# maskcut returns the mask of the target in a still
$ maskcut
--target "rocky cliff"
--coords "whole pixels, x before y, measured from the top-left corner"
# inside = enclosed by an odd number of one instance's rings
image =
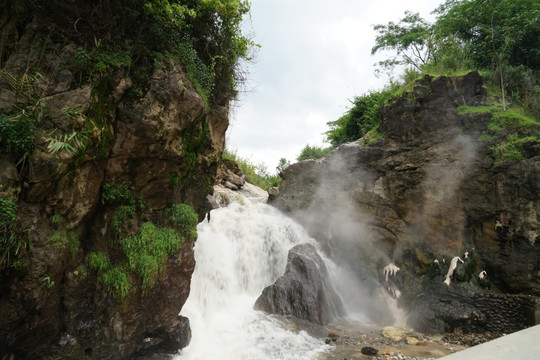
[[[71,41],[56,42],[55,31],[62,30],[53,25],[45,30],[38,16],[22,27],[4,11],[0,20],[2,39],[17,42],[1,55],[0,106],[1,133],[0,172],[1,237],[0,300],[0,358],[10,355],[17,359],[42,358],[121,359],[149,351],[176,351],[189,341],[189,322],[178,314],[187,298],[194,264],[192,246],[195,239],[194,227],[207,211],[206,197],[212,188],[223,149],[228,120],[228,99],[208,106],[188,78],[183,67],[173,60],[155,64],[144,82],[133,77],[138,72],[121,61],[83,80],[79,67],[84,52]]]
[[[397,297],[401,291],[400,306],[409,311],[409,323],[420,330],[449,331],[459,328],[465,331],[512,331],[535,323],[535,314],[540,294],[539,180],[540,176],[540,151],[536,140],[525,142],[515,159],[501,159],[494,156],[493,145],[484,137],[493,127],[493,116],[488,112],[474,111],[490,105],[480,76],[474,72],[462,77],[426,77],[417,81],[413,89],[392,101],[383,109],[379,130],[384,139],[370,145],[364,145],[365,139],[340,146],[325,159],[300,162],[283,171],[279,194],[273,198],[273,204],[297,219],[321,242],[334,259],[349,265],[372,291],[381,284]],[[456,256],[456,268],[449,272],[452,261]],[[385,278],[382,270],[389,264],[388,270]]]

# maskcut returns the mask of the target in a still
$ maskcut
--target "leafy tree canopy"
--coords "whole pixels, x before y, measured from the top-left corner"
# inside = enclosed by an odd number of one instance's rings
[[[374,29],[378,34],[375,40],[376,44],[371,51],[372,55],[382,50],[392,50],[396,52],[395,56],[387,60],[382,61],[378,63],[381,68],[391,71],[397,65],[413,66],[419,69],[431,59],[431,29],[430,24],[420,17],[419,13],[414,13],[407,11],[404,18],[397,23],[391,22],[385,25],[381,24],[374,26]]]
[[[499,56],[513,66],[523,65],[536,70],[540,69],[540,2],[536,0],[492,0],[474,1],[470,0],[462,1],[449,0],[439,7],[435,12],[439,15],[434,26],[436,37],[439,41],[450,36],[456,36],[469,51],[474,60],[477,67],[482,68],[491,66],[495,55]]]
[[[366,135],[369,131],[374,130],[378,127],[380,120],[380,110],[385,103],[390,97],[392,93],[388,90],[376,92],[371,92],[362,96],[357,97],[352,101],[353,106],[341,117],[337,120],[326,123],[331,129],[325,133],[327,141],[334,147],[344,143],[354,141]]]
[[[123,63],[141,68],[147,64],[153,64],[171,56],[175,57],[188,66],[197,67],[193,72],[206,72],[210,77],[211,85],[207,86],[209,95],[215,102],[220,103],[235,96],[238,82],[242,80],[242,73],[238,67],[238,61],[243,58],[250,58],[249,51],[256,45],[241,32],[241,23],[250,10],[250,2],[246,0],[103,0],[50,0],[46,1],[0,0],[0,10],[17,20],[18,27],[22,28],[36,16],[50,31],[51,36],[56,37],[58,41],[69,40],[80,46],[77,60],[81,66],[87,66],[88,58],[101,58],[106,65],[121,53]],[[99,70],[106,71],[108,66],[102,66]]]
[[[331,146],[326,148],[314,146],[306,145],[303,149],[300,154],[297,158],[297,161],[301,161],[311,159],[316,159],[324,157],[330,154],[332,150]]]

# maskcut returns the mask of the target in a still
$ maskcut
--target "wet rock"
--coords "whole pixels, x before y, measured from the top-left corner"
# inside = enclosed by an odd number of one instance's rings
[[[408,345],[412,345],[414,346],[418,344],[419,342],[419,340],[417,338],[408,336],[407,338],[406,336],[406,342]]]
[[[325,324],[343,313],[342,305],[329,281],[326,266],[313,246],[309,244],[302,244],[296,246],[289,251],[285,274],[272,285],[266,287],[256,301],[254,308],[271,314],[292,315],[298,318],[320,324]]]
[[[269,196],[269,200],[273,199],[277,196],[279,195],[279,189],[276,187],[269,187],[267,191]]]
[[[367,355],[371,355],[371,356],[379,354],[377,353],[380,351],[375,348],[367,346],[364,347],[362,347],[361,352],[362,354]]]

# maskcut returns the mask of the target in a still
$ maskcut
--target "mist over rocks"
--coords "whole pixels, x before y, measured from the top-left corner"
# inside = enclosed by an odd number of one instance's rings
[[[304,161],[293,165],[283,171],[278,195],[271,199],[272,204],[297,220],[320,242],[323,249],[335,262],[350,267],[372,295],[384,280],[382,268],[393,262],[402,269],[399,305],[409,312],[408,320],[418,331],[451,331],[457,328],[467,331],[512,331],[535,324],[540,292],[540,245],[539,214],[540,154],[535,146],[527,147],[525,159],[520,161],[495,162],[488,145],[478,140],[490,121],[490,114],[462,115],[456,109],[461,105],[475,106],[487,103],[481,77],[475,72],[459,77],[425,77],[417,81],[412,90],[395,99],[383,109],[379,130],[385,138],[367,147],[359,141],[342,145],[324,159]],[[443,283],[451,261],[457,255],[465,261],[457,266],[449,286]],[[485,270],[489,278],[489,286],[477,276]],[[506,300],[493,302],[491,293]],[[439,306],[450,302],[452,306]]]

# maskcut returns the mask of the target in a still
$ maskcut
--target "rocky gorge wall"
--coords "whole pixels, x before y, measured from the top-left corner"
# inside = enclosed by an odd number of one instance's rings
[[[474,72],[461,77],[425,77],[417,81],[412,90],[395,99],[383,109],[379,130],[384,139],[370,145],[364,145],[364,139],[340,146],[324,159],[304,161],[293,165],[283,171],[278,195],[271,198],[271,203],[301,222],[334,260],[350,266],[373,294],[381,284],[396,296],[396,286],[401,293],[398,304],[409,312],[409,323],[421,331],[450,331],[459,328],[465,331],[493,331],[510,332],[536,323],[540,285],[539,191],[540,167],[540,151],[536,141],[525,144],[521,150],[522,160],[499,161],[495,157],[489,143],[481,139],[493,119],[488,112],[461,112],[461,106],[473,108],[490,105],[480,75]],[[444,284],[451,261],[456,256],[460,256],[455,272],[449,277],[450,285]],[[386,280],[382,270],[389,264],[394,264],[400,269]],[[371,311],[372,320],[380,320],[382,315]],[[479,276],[483,270],[488,276]]]
[[[188,320],[177,315],[188,296],[194,264],[192,246],[196,236],[184,227],[184,218],[175,221],[174,215],[188,216],[192,228],[207,212],[206,196],[212,191],[228,125],[228,101],[208,107],[194,87],[180,64],[173,61],[154,68],[146,85],[137,88],[125,64],[82,82],[73,66],[78,50],[73,43],[56,43],[44,35],[35,20],[19,33],[16,49],[1,56],[0,107],[6,117],[20,110],[37,110],[43,115],[35,128],[35,145],[29,151],[17,153],[4,148],[0,154],[0,198],[16,208],[16,224],[2,229],[2,241],[14,241],[17,251],[3,253],[0,275],[0,358],[13,355],[15,359],[41,358],[122,359],[149,351],[175,351],[188,343],[190,334]],[[163,235],[165,241],[176,241],[163,262],[145,245],[134,245],[148,262],[131,263],[126,244],[145,241],[143,228]],[[51,151],[51,138],[70,144],[67,139],[74,133],[84,145],[75,151]],[[7,13],[1,15],[1,33],[17,31]],[[195,221],[189,211],[178,213],[179,205],[189,205],[195,212]],[[1,144],[10,142],[6,135]],[[141,93],[134,97],[134,89]]]

